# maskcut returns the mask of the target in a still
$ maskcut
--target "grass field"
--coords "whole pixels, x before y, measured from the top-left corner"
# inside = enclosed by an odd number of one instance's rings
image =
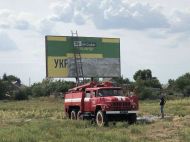
[[[148,142],[150,141],[155,142],[159,141],[168,142],[190,142],[190,99],[182,99],[178,100],[168,101],[167,102],[165,110],[167,115],[172,116],[170,119],[159,119],[158,121],[148,124],[142,123],[138,123],[134,125],[128,125],[127,123],[121,122],[117,123],[116,126],[112,125],[108,127],[100,128],[93,124],[89,121],[71,121],[64,118],[63,107],[63,100],[50,98],[38,98],[27,101],[0,101],[0,142],[48,142],[46,141],[53,142],[104,142]],[[159,116],[159,100],[157,101],[144,101],[140,102],[140,111],[139,116],[150,115]]]

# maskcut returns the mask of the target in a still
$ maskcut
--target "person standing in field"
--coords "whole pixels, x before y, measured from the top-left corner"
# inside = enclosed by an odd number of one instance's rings
[[[160,107],[161,117],[163,120],[164,116],[164,106],[166,102],[165,98],[163,97],[165,96],[161,96],[160,101]]]

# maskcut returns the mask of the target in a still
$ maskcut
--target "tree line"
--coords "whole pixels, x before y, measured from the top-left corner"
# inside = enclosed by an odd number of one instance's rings
[[[173,79],[169,79],[167,84],[166,85],[162,85],[158,79],[158,78],[152,75],[152,71],[150,69],[147,69],[143,70],[138,70],[133,76],[134,81],[131,81],[127,78],[122,77],[118,77],[112,78],[112,82],[118,86],[119,86],[123,87],[127,95],[131,92],[133,92],[138,95],[140,99],[158,99],[159,96],[163,94],[168,96],[169,98],[182,97],[189,97],[190,95],[190,73],[185,73],[187,74],[182,75],[175,80]],[[70,81],[58,80],[49,79],[45,79],[41,82],[35,83],[33,84],[29,87],[22,84],[21,80],[17,77],[12,75],[8,75],[4,74],[2,78],[0,80],[0,100],[5,99],[22,100],[27,99],[30,97],[35,97],[55,95],[63,95],[64,97],[64,93],[68,91],[68,89],[75,87],[75,82]]]
[[[12,75],[8,75],[4,74],[2,79],[0,79],[0,100],[4,99],[21,100],[29,99],[29,97],[36,97],[45,96],[49,96],[54,93],[63,93],[67,92],[67,90],[75,86],[75,83],[70,81],[56,80],[50,79],[46,79],[42,80],[42,82],[35,83],[30,86],[26,86],[22,84],[19,78]]]

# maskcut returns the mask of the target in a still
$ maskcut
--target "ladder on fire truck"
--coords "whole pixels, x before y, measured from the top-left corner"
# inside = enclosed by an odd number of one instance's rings
[[[80,51],[79,39],[77,31],[75,32],[71,31],[72,35],[72,39],[74,58],[75,65],[76,79],[76,83],[77,87],[82,81],[82,84],[84,84],[84,76],[82,62]],[[80,83],[80,78],[82,78],[82,80]]]

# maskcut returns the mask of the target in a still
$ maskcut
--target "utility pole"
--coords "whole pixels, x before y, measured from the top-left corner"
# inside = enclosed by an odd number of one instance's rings
[[[29,88],[31,85],[31,78],[29,76]]]

